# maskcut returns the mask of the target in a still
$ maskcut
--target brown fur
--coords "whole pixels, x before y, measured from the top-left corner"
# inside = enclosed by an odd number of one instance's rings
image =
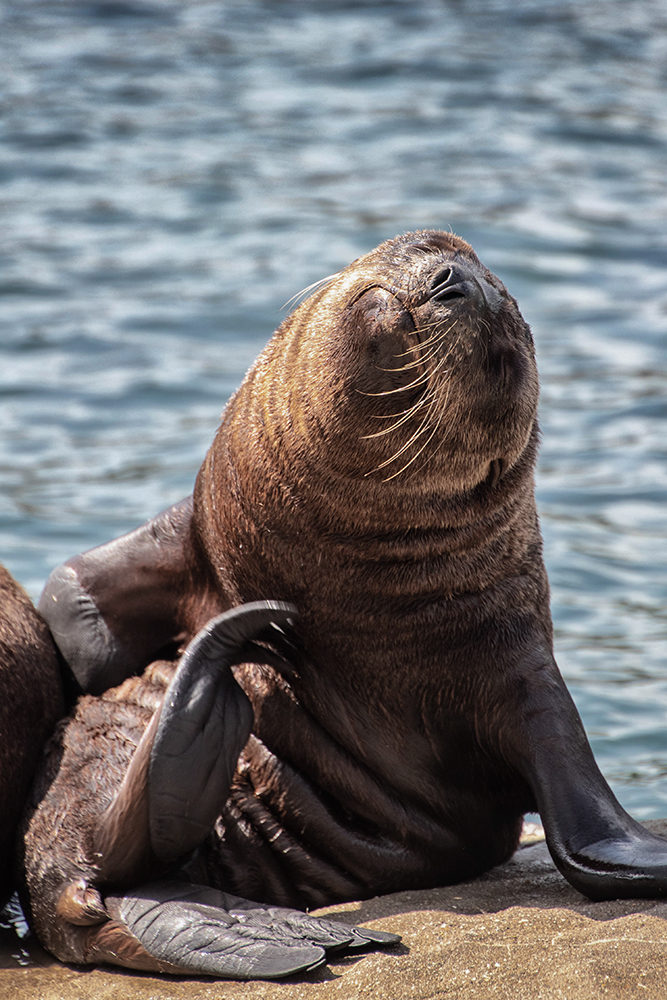
[[[538,387],[532,340],[515,302],[464,241],[448,233],[424,232],[391,240],[343,270],[284,322],[231,401],[198,478],[192,511],[182,504],[169,541],[170,567],[189,583],[161,640],[193,635],[212,613],[246,602],[271,598],[290,601],[299,607],[298,654],[283,668],[245,664],[234,669],[255,710],[254,731],[239,760],[233,787],[212,835],[190,870],[191,877],[252,899],[309,907],[396,890],[441,884],[473,876],[508,858],[518,842],[522,814],[536,806],[522,762],[521,723],[527,679],[535,661],[554,687],[562,684],[552,659],[548,588],[533,492]],[[79,912],[81,925],[96,911],[85,886],[105,879],[96,833],[164,689],[158,669],[98,698],[82,698],[73,721],[60,729],[32,798],[25,848],[34,910],[41,938],[60,958],[88,960],[91,929],[52,920],[55,906]],[[150,532],[149,527],[78,559],[77,572],[108,622],[115,622],[116,593]],[[464,266],[485,295],[452,302],[433,299],[432,286],[449,263]],[[146,575],[140,558],[144,617],[164,583],[162,571]],[[144,838],[140,809],[127,838]],[[113,808],[123,817],[133,812],[122,794]],[[133,629],[113,625],[127,646]]]
[[[40,751],[56,720],[64,711],[56,652],[48,628],[24,591],[4,568],[0,566],[0,813],[2,817],[0,828],[0,906],[11,892],[12,853],[15,830]]]
[[[245,751],[233,796],[223,813],[211,868],[241,894],[308,906],[471,875],[507,857],[515,847],[520,815],[534,801],[525,783],[503,763],[503,728],[516,681],[511,672],[518,647],[537,641],[551,647],[548,589],[533,493],[538,388],[532,340],[515,302],[464,241],[448,233],[423,233],[392,240],[350,266],[285,321],[230,402],[196,484],[193,523],[229,606],[275,595],[297,604],[302,655],[287,678],[267,667],[239,669],[238,677],[256,708],[255,739]],[[423,392],[423,386],[387,395],[370,395],[406,385],[430,367],[442,422],[430,449],[394,478],[395,465],[381,467],[412,434],[410,423],[382,437],[369,437]],[[466,306],[451,315],[426,297],[432,276],[455,253],[497,289],[502,304],[494,315]],[[419,343],[450,327],[450,331],[431,358]],[[488,480],[497,459],[505,472],[495,487]]]
[[[130,762],[162,698],[175,667],[161,661],[149,666],[142,677],[131,678],[98,698],[90,696],[81,697],[72,715],[59,723],[46,748],[43,763],[27,802],[21,861],[28,857],[31,884],[39,887],[38,895],[27,895],[23,903],[42,942],[64,961],[86,961],[90,927],[108,919],[101,899],[92,886],[104,881],[96,833],[101,817],[112,808]],[[144,816],[134,817],[138,829],[126,826],[127,858],[131,867],[145,846]],[[142,875],[150,878],[150,857]]]

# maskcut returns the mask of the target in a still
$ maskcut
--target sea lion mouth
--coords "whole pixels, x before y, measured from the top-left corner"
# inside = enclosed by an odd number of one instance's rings
[[[486,478],[486,481],[490,489],[494,489],[507,470],[508,464],[507,460],[503,458],[496,458],[490,464],[488,474]]]

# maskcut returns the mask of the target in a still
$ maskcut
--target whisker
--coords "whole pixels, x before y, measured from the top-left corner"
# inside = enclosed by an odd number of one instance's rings
[[[398,471],[382,481],[387,482],[394,478],[403,472],[420,457],[440,428],[447,410],[447,404],[449,397],[449,390],[451,383],[450,379],[442,406],[441,411],[437,418],[432,432],[416,454]],[[422,469],[440,451],[444,443],[444,437],[435,449],[428,455]]]
[[[425,340],[415,345],[409,349],[393,356],[399,358],[409,355],[416,351],[430,346],[434,343],[440,342],[445,337],[446,337],[453,327],[454,323],[445,329],[437,331],[436,333],[430,336]],[[423,326],[409,332],[411,336],[424,332],[435,327],[439,326],[439,321]]]
[[[404,386],[400,386],[394,389],[374,393],[356,390],[361,394],[371,397],[380,397],[394,394],[414,388],[423,382],[431,379],[441,368],[443,364],[447,362],[452,351],[451,347],[432,371],[427,370],[421,373],[416,379]],[[401,372],[409,369],[415,365],[410,364],[396,369],[386,369],[378,368],[377,370],[388,372]],[[420,363],[424,360],[425,359],[420,359]]]
[[[367,476],[381,470],[389,465],[402,455],[418,437],[428,429],[429,418],[429,414],[427,414],[419,427],[403,446],[388,459],[381,463],[368,473],[364,474]]]
[[[436,397],[433,393],[429,400],[430,405],[428,411],[418,429],[413,434],[393,456],[383,462],[372,471],[378,471],[397,459],[423,433],[428,429],[428,425],[433,412]]]
[[[364,436],[360,439],[365,440],[387,435],[397,429],[404,424],[421,409],[428,405],[433,398],[433,393],[428,391],[410,407],[401,413],[392,415],[399,418],[396,423],[389,427],[377,432]]]
[[[422,398],[419,402],[422,407],[428,405],[427,413],[417,429],[403,446],[396,451],[391,457],[365,475],[381,470],[395,461],[421,436],[432,428],[432,432],[417,453],[403,466],[383,482],[394,478],[409,467],[423,452],[438,431],[447,412],[447,405],[451,384],[451,377],[445,381],[446,391],[444,401],[441,397],[443,385],[433,386]],[[396,424],[375,436],[393,431],[398,426],[406,422],[419,407],[415,406],[404,415],[403,419]],[[440,412],[433,425],[433,415],[439,408]],[[445,375],[451,375],[451,371],[445,371]],[[441,365],[448,359],[442,358]],[[431,461],[429,456],[427,461]]]
[[[438,349],[440,345],[440,341],[436,340],[431,348],[427,353],[427,354],[395,370],[402,371],[408,370],[411,368],[425,363],[428,361],[438,353]]]
[[[413,331],[409,331],[409,336],[415,336],[435,327],[439,324],[439,321],[434,321],[424,326],[415,328]],[[395,355],[396,359],[410,354],[415,350],[423,347],[426,342],[418,343],[418,344],[404,352]]]
[[[314,282],[291,297],[281,306],[280,311],[295,307],[307,296],[319,290],[340,276],[342,272],[340,271],[318,280]]]
[[[455,324],[453,320],[452,322],[448,327],[436,334],[426,340],[419,345],[422,348],[430,346],[433,343],[439,342],[450,333]]]
[[[411,466],[423,452],[439,429],[440,424],[440,420],[437,420],[434,428],[432,432],[423,444],[415,456],[412,457],[401,469],[384,479],[383,482],[388,482],[395,478]],[[430,461],[430,456],[426,459]]]
[[[414,404],[397,413],[372,415],[380,419],[392,421],[390,425],[365,436],[364,440],[382,437],[397,433],[404,427],[408,427],[408,437],[389,457],[364,475],[368,476],[387,469],[394,463],[400,466],[380,481],[388,482],[410,469],[425,468],[441,450],[448,439],[448,427],[453,427],[460,406],[450,410],[450,398],[456,372],[463,360],[460,349],[464,338],[464,330],[460,329],[454,340],[441,349],[456,324],[453,320],[445,327],[436,328],[424,342],[396,357],[401,358],[412,353],[413,357],[399,368],[379,370],[391,372],[406,372],[416,368],[425,368],[406,385],[376,393],[363,393],[370,396],[386,396],[423,386],[424,390]],[[488,338],[483,338],[488,351]],[[414,454],[406,455],[414,447]],[[428,449],[435,439],[436,445]]]
[[[423,408],[424,403],[421,399],[420,401],[403,414],[397,422],[391,426],[380,431],[365,435],[360,439],[367,440],[384,436],[393,432],[406,423],[411,419],[419,409]]]
[[[406,391],[417,386],[423,381],[428,380],[430,373],[425,371],[410,383],[404,386],[400,386],[394,389],[388,390],[384,390],[380,392],[368,392],[358,389],[356,391],[363,395],[370,397],[382,397]],[[400,369],[389,369],[384,371],[400,371]]]

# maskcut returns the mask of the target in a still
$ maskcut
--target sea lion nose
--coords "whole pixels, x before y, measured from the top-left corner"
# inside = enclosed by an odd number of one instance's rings
[[[428,297],[431,301],[443,303],[451,303],[458,299],[466,299],[471,300],[480,308],[487,308],[494,312],[498,311],[501,301],[501,295],[485,278],[480,271],[467,263],[456,261],[447,264],[437,270],[430,284],[430,291]]]

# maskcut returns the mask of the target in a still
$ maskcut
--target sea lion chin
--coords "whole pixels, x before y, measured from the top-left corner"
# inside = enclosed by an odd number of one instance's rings
[[[51,575],[40,604],[66,661],[86,695],[49,749],[26,816],[23,841],[26,901],[45,946],[67,961],[110,961],[136,968],[248,978],[281,975],[322,962],[327,947],[341,947],[341,931],[276,907],[307,907],[466,880],[507,859],[516,848],[524,812],[539,810],[554,863],[574,886],[593,899],[667,894],[667,843],[644,830],[619,805],[595,764],[582,724],[554,661],[548,587],[534,496],[538,386],[532,338],[514,300],[463,239],[430,230],[391,239],[329,279],[283,323],[228,404],[191,497],[130,534],[70,560]],[[366,931],[346,929],[345,945],[389,943]],[[264,944],[248,956],[249,926]],[[211,927],[226,943],[211,955]]]

